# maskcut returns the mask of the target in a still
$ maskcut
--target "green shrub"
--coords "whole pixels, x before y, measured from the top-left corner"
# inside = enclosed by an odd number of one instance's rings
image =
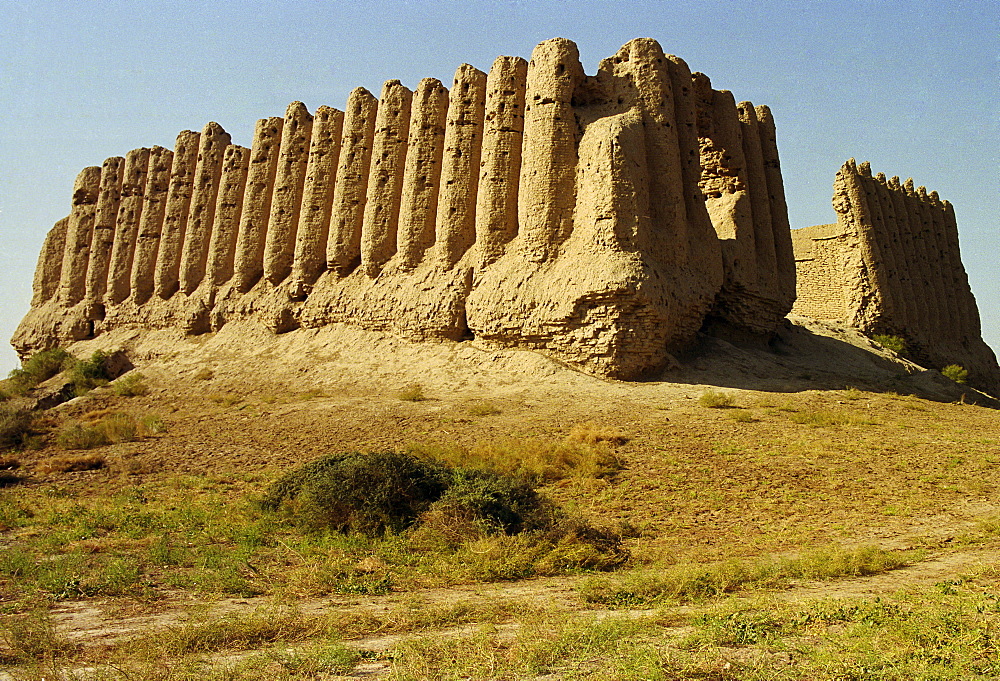
[[[526,530],[539,529],[549,525],[545,504],[529,483],[522,479],[487,471],[464,469],[455,469],[450,472],[449,485],[440,498],[430,507],[430,511],[444,518],[450,518],[458,523],[471,522],[480,523],[488,533],[499,532],[506,534],[515,534]]]
[[[93,353],[89,359],[76,362],[69,368],[68,377],[73,384],[76,396],[80,396],[97,387],[107,384],[110,378],[105,368],[107,354],[99,350]]]
[[[260,503],[263,509],[272,511],[283,510],[299,525],[312,529],[330,529],[374,535],[387,531],[399,531],[409,526],[443,494],[448,485],[448,471],[442,466],[407,454],[391,452],[331,454],[305,464],[282,477],[272,485]]]
[[[898,336],[882,334],[877,334],[872,336],[872,340],[879,345],[884,348],[901,354],[906,352],[907,347],[905,341],[902,337]]]
[[[22,368],[12,370],[9,375],[9,384],[14,393],[22,393],[57,374],[73,366],[76,362],[74,357],[60,347],[36,353],[22,364]]]
[[[968,371],[959,365],[952,364],[945,367],[940,372],[946,377],[956,382],[962,384],[966,383],[968,376]]]

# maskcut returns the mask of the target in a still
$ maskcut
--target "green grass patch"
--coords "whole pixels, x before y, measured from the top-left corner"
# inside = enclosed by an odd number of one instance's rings
[[[871,575],[899,568],[913,560],[915,554],[868,547],[850,550],[835,547],[806,553],[794,558],[768,558],[755,561],[735,560],[709,564],[686,564],[637,571],[619,576],[589,578],[581,587],[581,592],[588,602],[620,606],[646,606],[662,602],[689,602],[752,588],[785,586],[790,579],[830,579],[838,577]]]

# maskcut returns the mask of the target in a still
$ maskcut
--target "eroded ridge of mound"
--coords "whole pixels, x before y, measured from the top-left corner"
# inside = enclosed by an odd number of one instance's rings
[[[798,277],[798,291],[793,313],[824,319],[838,319],[867,333],[902,336],[913,356],[938,369],[955,363],[969,370],[969,384],[995,394],[1000,390],[1000,369],[994,354],[982,339],[979,313],[960,255],[957,225],[953,206],[922,186],[915,188],[912,178],[900,183],[899,177],[886,178],[883,172],[873,176],[869,164],[850,160],[836,173],[833,203],[839,222],[792,231]]]
[[[412,92],[396,80],[386,82],[379,98],[360,87],[351,93],[343,112],[322,105],[313,115],[298,101],[283,116],[259,120],[249,149],[235,145],[217,123],[178,135],[175,149],[139,149],[79,173],[69,216],[52,227],[39,259],[31,308],[12,341],[21,354],[98,335],[111,328],[181,328],[193,334],[217,330],[229,320],[256,318],[276,332],[340,322],[420,340],[476,337],[502,346],[535,348],[598,374],[631,379],[663,366],[671,349],[691,341],[710,315],[757,332],[772,332],[792,306],[796,278],[772,116],[767,108],[736,101],[650,39],[635,39],[600,64],[597,75],[585,75],[574,42],[558,38],[537,45],[529,63],[518,57],[498,57],[488,74],[466,64],[459,67],[450,88],[426,78]]]

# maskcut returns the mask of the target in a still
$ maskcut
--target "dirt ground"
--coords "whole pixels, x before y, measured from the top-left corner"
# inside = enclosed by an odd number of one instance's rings
[[[708,336],[658,380],[630,383],[595,378],[533,352],[493,349],[476,342],[419,344],[343,326],[274,335],[262,329],[229,325],[219,333],[186,339],[168,331],[140,335],[121,330],[73,347],[75,355],[124,348],[152,390],[127,402],[130,410],[161,415],[165,434],[105,448],[109,466],[91,472],[34,474],[26,484],[105,490],[176,474],[224,476],[229,472],[261,471],[265,476],[332,451],[395,449],[413,444],[466,446],[509,438],[560,438],[582,422],[620,433],[626,442],[615,451],[623,467],[613,478],[562,482],[543,490],[559,502],[572,504],[592,521],[633,525],[632,555],[651,562],[698,562],[790,552],[832,543],[848,546],[871,544],[888,549],[927,548],[923,561],[872,577],[794,584],[779,594],[784,600],[888,593],[913,584],[932,584],[998,560],[997,544],[951,548],[951,543],[999,511],[1000,428],[990,399],[885,351],[848,329],[796,318],[774,342]],[[572,576],[371,596],[332,596],[295,602],[301,613],[379,611],[409,603],[520,600],[557,604],[570,611],[587,608]],[[200,604],[179,592],[162,599],[150,611],[127,614],[94,599],[59,602],[52,611],[60,634],[86,645],[101,645],[186,620]],[[99,410],[121,408],[122,398],[104,388],[50,410],[55,420],[71,420]],[[346,642],[357,649],[385,651],[406,635],[372,633]],[[208,604],[211,614],[259,610],[265,600],[226,598]],[[735,404],[728,408],[707,408],[699,399],[708,390],[725,392]],[[21,456],[27,469],[59,452],[50,446]],[[383,675],[389,663],[372,661],[356,668],[356,676]],[[400,392],[417,384],[426,400],[400,400]],[[492,413],[479,416],[473,406],[486,403]]]

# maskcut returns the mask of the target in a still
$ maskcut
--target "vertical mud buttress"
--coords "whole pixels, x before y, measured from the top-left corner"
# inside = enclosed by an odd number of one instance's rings
[[[263,276],[263,263],[266,235],[279,156],[284,119],[278,116],[257,120],[253,137],[242,211],[239,225],[234,263],[234,283],[237,290],[244,293],[250,290]]]
[[[421,80],[412,97],[409,132],[400,204],[397,247],[400,267],[406,270],[416,267],[423,259],[425,252],[434,244],[435,228],[448,107],[448,91],[438,79],[426,78]]]
[[[87,301],[93,304],[102,304],[107,287],[107,281],[115,238],[115,231],[121,198],[125,159],[121,157],[110,157],[103,162],[101,176],[101,183],[91,245],[90,263],[87,271],[86,292],[85,296]]]
[[[117,304],[128,298],[131,292],[131,273],[135,250],[137,234],[145,202],[145,193],[151,150],[146,148],[131,150],[126,156],[122,187],[122,194],[115,231],[115,235],[108,275],[106,301],[111,304]]]
[[[180,289],[186,294],[193,293],[204,277],[208,253],[208,248],[221,176],[224,153],[231,140],[230,136],[218,123],[210,122],[202,131],[195,174],[190,208],[182,252],[180,275]]]
[[[481,162],[475,211],[475,230],[481,266],[486,266],[500,257],[504,248],[518,233],[518,187],[522,161],[527,61],[519,57],[500,56],[495,60],[487,77]]]
[[[179,133],[176,139],[163,224],[161,232],[154,275],[154,291],[157,296],[164,299],[171,297],[178,289],[181,254],[187,223],[201,134],[188,130]]]
[[[238,145],[229,145],[225,151],[210,243],[205,282],[209,286],[220,286],[226,283],[232,278],[234,270],[236,243],[243,207],[251,150]]]
[[[758,121],[756,111],[752,103],[744,101],[737,104],[742,139],[746,178],[753,218],[753,229],[759,286],[781,301],[782,292],[778,279],[778,267],[770,202]]]
[[[356,88],[347,98],[340,157],[338,164],[331,215],[331,224],[326,253],[327,269],[334,271],[340,276],[345,276],[358,266],[361,256],[361,228],[364,216],[372,149],[378,105],[378,100],[364,88]]]
[[[300,297],[306,294],[325,269],[326,261],[326,248],[329,231],[336,174],[343,131],[344,114],[339,110],[323,105],[316,110],[314,117],[298,227],[296,232],[292,279],[295,297]]]
[[[443,265],[447,268],[454,266],[472,245],[476,237],[475,216],[482,146],[487,75],[466,63],[457,68],[450,93],[441,174],[441,186],[437,205],[436,234],[436,250]]]
[[[65,217],[57,221],[46,236],[37,263],[33,281],[31,307],[35,308],[40,306],[58,294],[63,260],[65,252],[69,217]]]
[[[779,287],[786,297],[789,310],[796,291],[796,273],[789,221],[777,144],[776,127],[772,113],[767,105],[758,105],[755,110],[757,114],[763,159],[770,202]]]
[[[92,166],[82,169],[74,183],[71,212],[68,219],[63,260],[60,274],[59,293],[59,301],[63,307],[70,307],[81,301],[85,294],[87,272],[101,180],[101,167]]]
[[[518,201],[519,232],[528,258],[535,261],[545,261],[556,255],[560,244],[572,233],[576,194],[575,187],[577,160],[576,136],[577,128],[572,102],[574,91],[584,78],[577,47],[573,42],[559,37],[541,43],[534,49],[527,70],[523,149]]]
[[[376,277],[386,262],[395,254],[397,245],[397,230],[409,129],[412,93],[397,80],[391,80],[384,83],[377,109],[361,234],[361,268],[368,277]]]
[[[131,293],[136,304],[142,305],[151,297],[154,287],[154,278],[156,263],[167,206],[174,152],[159,146],[153,146],[150,152],[142,212],[137,231],[135,247],[131,270],[129,274]]]
[[[263,268],[265,278],[272,284],[277,285],[291,274],[294,252],[296,232],[298,225],[312,133],[313,118],[302,102],[293,102],[287,107],[283,128],[277,169],[266,236]]]

